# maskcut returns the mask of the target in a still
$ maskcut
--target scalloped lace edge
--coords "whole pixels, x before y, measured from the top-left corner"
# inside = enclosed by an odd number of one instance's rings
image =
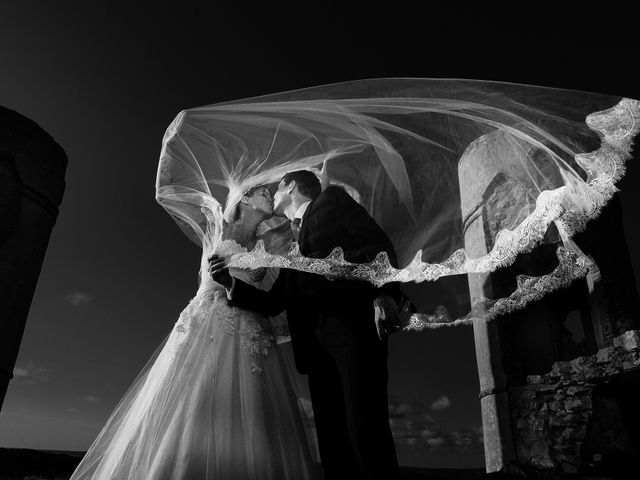
[[[301,255],[298,244],[293,243],[286,255],[274,255],[267,252],[262,241],[258,241],[253,251],[237,253],[231,257],[229,266],[240,268],[274,267],[287,268],[325,275],[329,278],[342,278],[368,281],[378,286],[391,282],[413,282],[433,281],[445,276],[474,273],[489,273],[513,263],[518,254],[528,252],[541,243],[547,230],[552,223],[556,225],[563,239],[567,239],[585,228],[588,221],[598,216],[603,208],[617,190],[615,184],[624,174],[626,161],[630,158],[634,137],[640,129],[640,102],[624,97],[619,103],[609,109],[591,114],[586,119],[586,124],[601,137],[601,145],[596,151],[575,156],[576,161],[588,176],[586,182],[576,182],[551,190],[543,191],[536,200],[536,209],[513,230],[504,229],[499,232],[492,250],[484,256],[473,259],[468,258],[464,249],[456,250],[445,262],[432,264],[421,261],[421,251],[418,251],[411,263],[402,269],[393,269],[385,252],[381,252],[372,263],[355,264],[345,261],[343,251],[338,247],[325,259],[308,258]],[[497,300],[475,299],[471,313],[452,322],[443,306],[431,314],[413,314],[404,329],[415,330],[472,323],[475,318],[489,319],[518,309],[550,292],[566,286],[596,266],[573,244],[570,248],[559,248],[559,266],[551,274],[538,277],[522,277],[515,292],[508,297]]]
[[[523,308],[529,303],[543,298],[546,294],[568,286],[576,279],[584,277],[591,271],[597,271],[597,266],[576,247],[572,246],[568,248],[559,247],[556,253],[560,264],[549,274],[537,277],[522,275],[517,276],[517,288],[510,296],[494,300],[483,297],[477,297],[472,303],[472,309],[468,314],[455,320],[451,319],[445,307],[441,306],[437,307],[433,314],[419,313],[410,314],[401,312],[400,320],[401,328],[406,331],[419,331],[450,326],[471,325],[476,321],[484,320],[489,321],[501,315],[513,312]]]

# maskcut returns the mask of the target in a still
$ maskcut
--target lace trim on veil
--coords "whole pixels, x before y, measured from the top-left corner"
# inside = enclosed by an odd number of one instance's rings
[[[557,189],[544,191],[537,197],[535,210],[513,230],[504,229],[499,232],[492,250],[484,256],[474,259],[468,258],[464,249],[456,250],[445,262],[433,264],[422,262],[422,252],[418,251],[410,264],[401,269],[393,269],[385,252],[381,252],[372,263],[355,264],[345,261],[343,251],[338,247],[325,259],[308,258],[301,255],[298,245],[294,242],[286,255],[275,255],[266,251],[263,241],[259,241],[251,252],[239,252],[232,255],[229,266],[252,269],[263,267],[290,268],[327,276],[366,281],[378,286],[391,282],[413,282],[433,281],[445,276],[474,273],[489,273],[513,263],[518,254],[528,252],[541,243],[550,225],[555,224],[564,242],[557,252],[560,263],[552,273],[538,277],[518,277],[517,289],[509,296],[498,300],[482,298],[474,299],[471,313],[452,321],[443,307],[438,307],[434,314],[407,314],[405,329],[418,330],[471,323],[478,318],[487,319],[522,308],[531,301],[541,298],[544,294],[558,289],[585,275],[595,266],[569,238],[584,229],[589,220],[598,216],[602,208],[617,190],[614,184],[624,175],[625,163],[631,156],[633,138],[640,129],[640,102],[625,98],[612,108],[591,114],[586,119],[586,124],[601,137],[601,145],[596,151],[575,155],[575,160],[587,175],[586,181],[573,181]]]

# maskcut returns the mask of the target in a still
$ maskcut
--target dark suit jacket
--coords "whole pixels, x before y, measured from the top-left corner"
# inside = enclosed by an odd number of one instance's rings
[[[401,294],[397,284],[388,284],[379,289],[364,281],[330,280],[321,275],[307,273],[294,270],[282,269],[271,290],[265,292],[236,280],[233,296],[233,303],[272,316],[286,310],[297,369],[302,373],[308,373],[311,337],[320,316],[330,316],[340,319],[353,333],[355,338],[375,335],[373,301],[378,295],[387,294],[399,300]],[[299,238],[301,253],[305,256],[313,258],[325,258],[338,245],[344,250],[346,260],[355,263],[366,263],[374,260],[378,252],[387,251],[392,265],[396,266],[396,255],[390,240],[365,209],[354,200],[340,187],[329,186],[308,207],[303,218]]]

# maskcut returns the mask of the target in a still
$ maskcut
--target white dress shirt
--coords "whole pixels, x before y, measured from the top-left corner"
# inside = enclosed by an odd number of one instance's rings
[[[299,225],[301,229],[302,224],[302,219],[307,209],[311,202],[312,201],[308,201],[304,203],[300,205],[300,206],[297,210],[294,216],[294,220],[296,218],[300,218],[301,220],[300,225]]]

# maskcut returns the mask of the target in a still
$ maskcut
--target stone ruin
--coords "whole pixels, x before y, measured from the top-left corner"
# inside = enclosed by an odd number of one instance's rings
[[[65,187],[64,179],[67,163],[66,153],[45,131],[32,121],[16,112],[0,106],[0,403],[1,407],[11,378],[32,300],[52,230],[56,220]]]
[[[520,463],[530,467],[546,469],[559,469],[566,473],[607,470],[621,468],[630,464],[629,460],[640,453],[639,445],[633,435],[640,431],[640,412],[636,411],[640,405],[640,330],[631,330],[615,338],[613,346],[603,347],[594,355],[581,356],[569,361],[560,361],[553,364],[551,371],[541,375],[529,375],[525,385],[510,387],[509,394],[512,404],[510,408],[515,435],[516,454]]]
[[[567,288],[553,293],[523,309],[487,322],[475,322],[474,329],[484,435],[486,471],[513,474],[539,474],[612,475],[631,463],[640,453],[640,301],[624,238],[619,205],[616,198],[591,222],[586,230],[573,239],[597,267]],[[467,148],[458,166],[465,247],[474,258],[490,251],[498,231],[509,227],[533,211],[537,192],[545,188],[545,180],[535,166],[528,172],[513,170],[502,159],[527,155],[535,160],[545,160],[537,154],[515,146],[499,131],[482,136]],[[553,226],[548,231],[543,244],[530,253],[520,255],[513,265],[491,274],[468,275],[470,296],[504,297],[516,289],[516,274],[540,275],[551,272],[559,263],[554,253],[561,240]]]

